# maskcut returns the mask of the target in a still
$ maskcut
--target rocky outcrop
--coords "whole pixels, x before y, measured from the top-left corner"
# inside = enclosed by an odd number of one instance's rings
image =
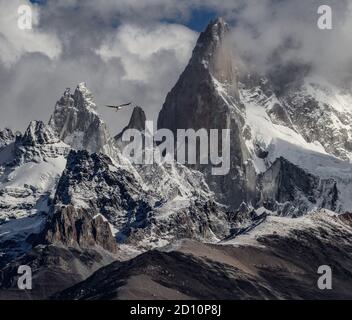
[[[24,146],[31,146],[33,147],[38,145],[51,144],[59,142],[59,139],[50,127],[46,125],[41,121],[31,121],[23,136],[22,136],[17,139],[17,143],[21,143]]]
[[[17,134],[15,141],[7,146],[1,151],[5,156],[0,155],[3,161],[0,178],[0,221],[7,221],[11,219],[25,218],[37,214],[47,213],[49,209],[50,196],[65,166],[66,162],[65,158],[70,149],[69,146],[59,140],[57,136],[51,128],[40,121],[32,121],[29,125],[24,134]],[[13,231],[8,234],[17,237],[16,232]]]
[[[14,142],[16,136],[14,132],[10,129],[6,128],[5,129],[0,131],[0,150],[4,147],[13,142]]]
[[[10,130],[0,131],[0,297],[24,299],[23,293],[16,289],[17,266],[24,264],[32,266],[36,287],[25,298],[46,298],[79,282],[83,282],[56,296],[69,299],[134,298],[256,299],[351,298],[351,285],[346,284],[351,277],[351,213],[344,213],[339,216],[330,211],[341,212],[350,211],[351,165],[331,155],[350,160],[350,112],[346,109],[351,97],[301,79],[301,71],[294,67],[274,79],[242,71],[242,61],[234,58],[228,38],[229,27],[222,18],[213,21],[200,36],[189,63],[175,86],[168,95],[158,118],[158,128],[170,128],[177,138],[177,129],[230,129],[230,171],[221,177],[213,175],[214,164],[154,163],[150,165],[132,165],[122,153],[121,135],[128,129],[135,129],[145,134],[145,114],[139,106],[134,109],[129,123],[119,135],[111,139],[104,123],[99,117],[92,95],[82,82],[72,95],[68,88],[56,105],[48,126],[39,121],[32,121],[24,134],[15,136]],[[330,264],[334,272],[334,291],[321,291],[316,288],[317,266]],[[88,276],[117,257],[122,259],[98,271],[86,281]]]
[[[19,165],[28,162],[38,162],[44,161],[50,158],[55,158],[68,155],[69,147],[61,141],[51,127],[45,124],[41,121],[32,121],[23,135],[17,135],[16,138],[14,148],[14,164]]]
[[[0,299],[48,299],[51,295],[85,279],[98,269],[118,258],[118,249],[116,241],[112,234],[109,224],[100,214],[92,218],[84,209],[77,209],[71,206],[67,206],[56,210],[54,214],[48,218],[40,234],[31,234],[25,242],[34,246],[16,259],[11,259],[0,271]],[[33,289],[25,293],[17,288],[18,268],[21,264],[31,267],[33,280]]]
[[[278,158],[266,172],[259,176],[258,183],[258,188],[260,193],[258,206],[263,206],[268,210],[277,212],[280,215],[288,215],[299,216],[305,214],[314,208],[325,208],[334,211],[338,210],[338,200],[339,196],[336,182],[332,179],[321,179],[296,166],[283,158]]]
[[[93,217],[83,209],[77,209],[71,206],[68,206],[61,209],[58,209],[48,221],[42,235],[44,241],[50,244],[59,245],[76,248],[91,248],[98,246],[112,253],[117,253],[117,243],[111,232],[111,230],[108,222],[100,215]]]
[[[280,66],[275,72],[269,71],[269,75],[259,75],[254,73],[241,75],[240,80],[240,91],[244,88],[250,95],[250,99],[244,102],[245,104],[256,103],[265,108],[267,114],[270,118],[273,124],[285,126],[302,136],[309,143],[320,143],[327,153],[344,160],[348,160],[352,158],[352,146],[349,138],[352,133],[352,124],[350,120],[352,115],[349,107],[351,99],[351,90],[338,88],[324,80],[324,79],[309,77],[309,67],[302,65],[298,65],[292,62]]]
[[[343,104],[343,108],[338,108],[334,107],[334,101],[330,102],[326,97],[336,97],[335,99],[341,99],[348,98],[348,93],[347,95],[342,92],[338,92],[339,89],[332,90],[327,86],[312,82],[307,81],[297,89],[292,89],[286,90],[285,94],[281,97],[282,104],[295,127],[308,142],[319,141],[327,153],[331,154],[344,160],[350,160],[352,157],[352,145],[350,137],[352,136],[352,121],[351,123],[352,112]]]
[[[147,119],[144,112],[142,108],[138,106],[137,106],[133,108],[132,114],[130,120],[128,124],[119,134],[115,136],[115,140],[120,140],[124,132],[129,129],[135,129],[142,132],[145,130],[145,123]]]

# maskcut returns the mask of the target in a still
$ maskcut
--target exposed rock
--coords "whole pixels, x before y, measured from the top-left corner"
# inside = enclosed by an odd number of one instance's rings
[[[56,143],[60,141],[59,140],[58,138],[49,126],[45,125],[42,121],[31,121],[28,127],[23,136],[18,138],[16,141],[18,144],[19,142],[24,146],[31,146],[33,147],[37,145],[50,144]]]
[[[75,209],[72,205],[58,210],[54,213],[53,217],[49,219],[45,228],[42,234],[46,242],[56,245],[63,245],[67,247],[82,248],[91,248],[97,246],[99,246],[108,251],[113,253],[117,253],[117,246],[116,241],[112,234],[108,223],[100,214],[93,218],[83,209]]]
[[[352,158],[352,145],[350,137],[352,136],[352,124],[350,119],[352,118],[352,112],[346,108],[343,110],[338,110],[328,101],[321,98],[323,96],[334,96],[336,93],[329,88],[318,84],[308,82],[301,86],[296,90],[293,89],[287,90],[285,95],[281,98],[282,104],[287,111],[293,124],[295,125],[296,130],[300,132],[305,139],[309,142],[319,141],[328,153],[336,156],[344,160],[348,160]]]
[[[291,163],[283,158],[278,158],[267,171],[260,176],[258,182],[260,194],[259,206],[263,206],[269,210],[274,211],[281,215],[292,215],[297,216],[305,214],[314,208],[325,208],[333,211],[338,209],[338,191],[336,186],[336,182],[332,179],[321,179],[307,172]]]
[[[60,140],[50,126],[46,125],[41,121],[32,121],[29,125],[24,134],[16,137],[14,148],[14,163],[17,165],[32,161],[38,163],[44,160],[45,161],[49,158],[55,158],[68,155],[69,150],[69,146],[60,141]]]
[[[0,150],[4,147],[6,146],[15,140],[15,135],[11,129],[5,128],[5,129],[0,131]]]
[[[120,163],[122,163],[121,159],[124,158],[123,155],[124,148],[128,145],[130,141],[122,141],[122,137],[127,130],[138,130],[143,138],[140,145],[142,153],[138,156],[143,157],[144,152],[145,148],[145,140],[146,131],[145,133],[146,116],[142,108],[137,105],[133,110],[130,120],[127,126],[118,134],[114,137],[112,145],[113,145],[112,149],[116,149],[119,151],[112,153],[108,153],[108,155],[115,159]],[[133,162],[134,167],[136,167]],[[134,156],[137,157],[137,155]]]
[[[47,213],[49,211],[50,197],[65,166],[66,162],[65,158],[69,151],[69,146],[59,140],[57,136],[49,126],[40,121],[32,121],[23,135],[17,134],[15,141],[2,149],[0,155],[1,160],[3,160],[0,178],[0,223],[12,219],[25,218],[37,214]],[[17,232],[11,231],[10,234],[17,238]],[[25,220],[19,223],[20,227],[25,224]],[[26,230],[32,230],[29,226]]]
[[[102,151],[103,147],[108,143],[109,137],[107,129],[105,124],[98,115],[96,106],[91,93],[86,87],[85,83],[81,83],[77,87],[73,95],[70,93],[70,89],[66,89],[63,95],[56,104],[54,113],[49,121],[49,125],[56,131],[59,136],[59,138],[74,148],[80,150],[84,149],[90,152],[97,152]]]
[[[166,243],[184,237],[213,240],[217,236],[221,238],[229,234],[229,228],[224,207],[215,202],[212,194],[199,173],[194,173],[188,169],[179,165],[168,167],[155,165],[143,167],[142,179],[121,167],[115,165],[108,156],[101,154],[89,154],[85,151],[71,151],[67,161],[67,166],[59,182],[54,201],[54,207],[59,208],[71,205],[83,209],[92,217],[99,213],[103,215],[114,228],[118,241],[132,244],[144,250],[157,245],[159,241]],[[160,182],[165,180],[165,188],[154,188],[154,177]]]
[[[346,91],[318,78],[311,78],[308,76],[307,67],[298,65],[294,63],[289,63],[277,72],[272,73],[267,76],[254,74],[245,77],[241,74],[240,81],[240,95],[243,96],[242,90],[250,94],[250,99],[242,102],[246,105],[254,102],[263,107],[273,123],[287,127],[300,135],[309,143],[314,143],[319,142],[323,147],[327,153],[345,160],[352,159],[352,145],[349,138],[352,134],[352,125],[351,120],[352,114],[348,106],[351,102],[351,92]]]
[[[68,157],[66,168],[58,184],[54,201],[54,205],[58,207],[70,205],[79,208],[84,208],[93,217],[100,212],[111,223],[117,227],[129,221],[141,221],[150,209],[148,198],[136,176],[123,168],[115,165],[108,156],[101,154],[90,154],[86,151],[71,151]]]
[[[200,36],[190,62],[174,87],[168,95],[158,118],[158,128],[169,128],[176,137],[177,129],[191,129],[198,130],[203,128],[207,130],[214,129],[231,129],[231,161],[229,174],[222,176],[215,176],[211,174],[209,165],[197,165],[194,167],[205,173],[207,183],[215,193],[219,202],[229,205],[235,210],[244,201],[250,202],[254,196],[255,182],[255,175],[242,134],[244,119],[244,107],[238,99],[238,93],[236,72],[231,53],[227,41],[228,26],[221,18],[212,22]],[[222,145],[221,137],[218,145]]]
[[[177,129],[231,129],[230,172],[222,177],[212,175],[213,165],[166,163],[154,163],[150,165],[132,165],[116,145],[122,148],[121,135],[128,129],[135,129],[145,134],[145,114],[141,108],[135,107],[129,125],[113,140],[99,116],[92,95],[82,82],[72,95],[68,88],[57,104],[48,126],[39,121],[32,121],[25,133],[17,136],[9,130],[0,131],[0,298],[47,298],[81,281],[78,285],[58,294],[56,298],[83,299],[161,298],[178,299],[316,299],[351,298],[351,193],[351,164],[340,159],[352,160],[350,94],[323,82],[305,78],[308,70],[303,66],[292,64],[267,76],[252,73],[232,53],[228,40],[228,25],[220,18],[213,21],[201,35],[188,65],[175,86],[168,95],[159,116],[158,127],[171,129],[176,136]],[[28,295],[16,289],[17,267],[25,263],[32,267],[34,288]],[[318,266],[326,264],[333,268],[333,290],[320,291],[316,286]],[[84,281],[91,273],[117,258],[130,261],[116,261]],[[339,215],[319,208],[345,213]],[[185,241],[186,237],[204,242]]]
[[[135,129],[141,132],[145,132],[145,128],[146,116],[142,108],[138,106],[136,106],[133,110],[130,120],[128,124],[119,134],[114,137],[114,139],[118,146],[122,149],[124,145],[124,142],[122,141],[122,137],[125,131],[129,129]]]

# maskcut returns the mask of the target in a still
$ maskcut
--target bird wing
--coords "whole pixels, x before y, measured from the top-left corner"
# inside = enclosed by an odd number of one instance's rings
[[[123,107],[129,106],[133,103],[131,102],[128,103],[119,105],[104,105],[107,107],[112,108],[119,109]]]
[[[121,107],[130,106],[132,103],[133,102],[128,102],[130,103],[126,103],[118,106]]]
[[[109,105],[105,105],[105,107],[117,109],[120,107],[117,106]]]

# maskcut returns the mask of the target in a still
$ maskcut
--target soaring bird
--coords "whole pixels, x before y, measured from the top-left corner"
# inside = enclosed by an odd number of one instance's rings
[[[125,107],[130,106],[131,106],[132,102],[128,102],[130,103],[127,103],[119,105],[105,105],[105,107],[112,108],[116,110],[117,111],[118,111]]]

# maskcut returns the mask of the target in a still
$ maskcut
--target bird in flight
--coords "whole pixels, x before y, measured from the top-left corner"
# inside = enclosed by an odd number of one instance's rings
[[[118,111],[125,107],[130,106],[131,106],[132,102],[128,102],[130,103],[127,103],[119,105],[105,105],[105,107],[112,108],[116,110],[117,111]]]

